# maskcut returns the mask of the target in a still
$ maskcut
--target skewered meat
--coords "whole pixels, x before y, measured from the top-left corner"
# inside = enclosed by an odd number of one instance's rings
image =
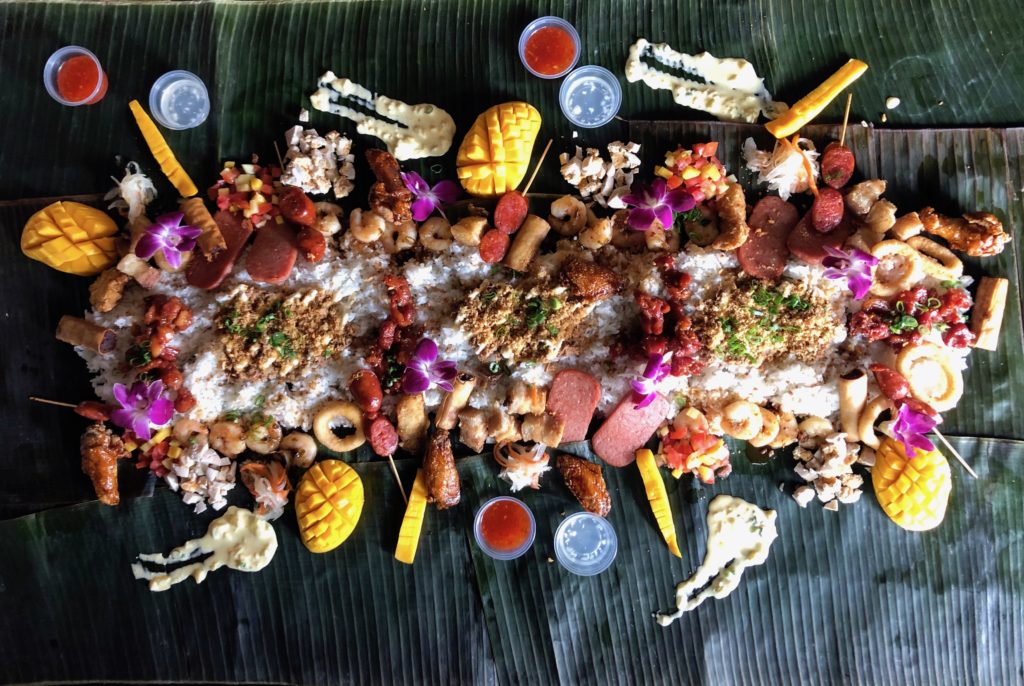
[[[1006,243],[1010,242],[1011,238],[1003,229],[1002,222],[995,216],[987,212],[968,213],[959,218],[949,217],[939,214],[930,206],[920,210],[920,219],[926,232],[940,237],[946,240],[951,248],[975,257],[996,255],[1002,252]]]
[[[584,299],[600,301],[608,298],[615,294],[621,287],[621,281],[618,275],[609,268],[581,258],[574,256],[566,259],[562,266],[561,275],[573,294]]]
[[[83,472],[91,479],[98,499],[103,503],[109,505],[119,505],[117,466],[118,459],[129,457],[121,438],[115,435],[101,423],[98,422],[89,426],[80,438],[81,463]]]
[[[378,149],[368,149],[365,154],[377,181],[371,188],[369,199],[370,209],[390,223],[399,224],[411,220],[411,211],[412,193],[406,187],[400,176],[400,168],[396,159],[388,152]]]
[[[558,457],[557,466],[563,477],[568,488],[586,510],[603,517],[609,514],[611,507],[611,502],[600,466],[583,458],[563,454]]]
[[[424,468],[430,502],[435,503],[438,509],[442,510],[457,505],[460,500],[460,480],[456,469],[448,431],[442,430],[435,430],[429,441],[424,460]]]

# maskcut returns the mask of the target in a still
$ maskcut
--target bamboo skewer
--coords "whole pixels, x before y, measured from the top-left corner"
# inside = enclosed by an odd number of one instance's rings
[[[932,431],[965,469],[973,478],[977,479],[979,478],[977,474],[959,453],[949,442],[937,428],[933,428]]]
[[[392,456],[388,454],[387,458],[392,472],[401,494],[406,505],[408,505],[408,498],[400,478],[394,461]]]
[[[283,162],[283,159],[280,152],[276,139],[273,144],[275,149],[276,154],[282,174],[284,173],[285,166]]]
[[[852,101],[853,96],[852,92],[848,94],[846,103],[840,138],[839,141],[840,146],[844,145],[845,138]]]
[[[60,401],[56,401],[40,397],[34,396],[29,396],[29,400],[31,401],[63,407],[74,409],[78,406],[77,405]]]
[[[527,183],[522,192],[524,196],[527,194],[534,181],[545,158],[554,140],[550,138],[542,153]]]

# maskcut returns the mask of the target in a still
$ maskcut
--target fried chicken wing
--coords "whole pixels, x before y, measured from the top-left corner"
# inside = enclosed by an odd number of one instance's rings
[[[430,438],[424,459],[424,469],[429,497],[429,501],[435,503],[438,509],[442,510],[457,505],[460,500],[460,480],[456,469],[448,430],[435,430]]]
[[[952,249],[974,257],[998,255],[1012,238],[1004,231],[1001,221],[992,214],[986,212],[968,213],[959,218],[949,217],[940,214],[930,207],[925,207],[919,214],[925,232],[938,236],[947,241]]]
[[[116,436],[99,421],[86,429],[80,440],[83,472],[90,477],[98,499],[103,503],[109,505],[119,505],[117,466],[118,459],[127,458],[128,454],[120,437]]]
[[[398,224],[411,220],[411,204],[413,197],[411,192],[402,181],[400,168],[396,159],[388,152],[378,149],[368,149],[365,154],[377,181],[371,188],[369,199],[370,208],[387,221]]]
[[[570,256],[563,264],[561,270],[562,279],[570,289],[573,295],[589,300],[601,301],[610,297],[619,291],[621,287],[621,280],[616,272],[609,268],[581,258],[576,256]]]
[[[586,510],[603,517],[609,514],[611,507],[611,502],[600,466],[583,458],[563,454],[558,457],[557,466],[563,477],[568,488]]]
[[[741,185],[734,182],[729,184],[726,190],[717,200],[717,207],[720,233],[711,245],[712,248],[720,250],[734,250],[745,243],[749,235],[750,229],[746,222],[746,205],[744,192]]]

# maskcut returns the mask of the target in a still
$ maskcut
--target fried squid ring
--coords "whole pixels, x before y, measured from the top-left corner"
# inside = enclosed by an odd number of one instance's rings
[[[956,407],[964,391],[963,377],[955,359],[945,348],[931,342],[923,342],[918,344],[904,347],[897,356],[896,368],[908,381],[911,394],[914,398],[927,404],[939,413]]]
[[[926,274],[940,280],[958,280],[963,273],[963,265],[961,260],[948,248],[924,236],[913,236],[906,240],[907,244],[917,251],[922,257],[922,267]]]
[[[874,280],[870,293],[882,297],[891,297],[916,285],[924,276],[923,260],[919,252],[905,242],[897,240],[884,240],[872,247],[871,254],[878,259],[879,263],[874,271]]]
[[[357,405],[351,402],[341,401],[331,401],[321,407],[315,416],[313,426],[315,436],[318,441],[330,450],[341,453],[352,451],[364,444],[366,439],[363,427],[363,419],[361,411]],[[340,437],[334,433],[333,427],[340,419],[345,419],[355,428],[354,433],[348,436]]]
[[[857,436],[862,443],[874,449],[878,449],[880,445],[880,440],[875,430],[875,425],[882,413],[892,409],[891,401],[883,394],[879,394],[866,403],[862,410],[858,419]]]

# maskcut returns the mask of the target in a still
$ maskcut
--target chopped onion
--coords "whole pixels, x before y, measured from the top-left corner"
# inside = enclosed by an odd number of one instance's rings
[[[743,146],[743,153],[747,168],[758,174],[757,183],[767,183],[769,191],[776,191],[783,200],[787,200],[791,195],[805,191],[809,188],[810,184],[803,157],[807,158],[815,178],[819,175],[817,160],[819,154],[810,140],[801,137],[798,141],[799,150],[790,145],[776,144],[772,152],[758,150],[753,138],[747,138]]]

